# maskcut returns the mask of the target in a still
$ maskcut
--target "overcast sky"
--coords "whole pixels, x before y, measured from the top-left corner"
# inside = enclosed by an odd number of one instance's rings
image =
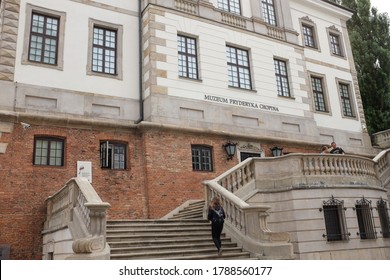
[[[387,12],[389,15],[390,17],[390,1],[388,0],[370,0],[371,4],[372,7],[376,7],[380,13],[382,13]]]

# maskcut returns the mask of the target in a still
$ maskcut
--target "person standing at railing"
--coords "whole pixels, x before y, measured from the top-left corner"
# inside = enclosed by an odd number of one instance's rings
[[[218,197],[214,197],[211,201],[208,211],[208,220],[211,221],[212,237],[214,243],[218,251],[218,255],[222,255],[222,249],[221,238],[220,238],[223,228],[224,224],[224,220],[226,216],[220,200]]]
[[[342,148],[338,147],[337,146],[335,142],[332,142],[331,144],[331,148],[330,153],[333,154],[345,154],[344,150]]]
[[[330,152],[328,146],[324,145],[323,147],[322,145],[321,152],[320,154],[329,154]]]

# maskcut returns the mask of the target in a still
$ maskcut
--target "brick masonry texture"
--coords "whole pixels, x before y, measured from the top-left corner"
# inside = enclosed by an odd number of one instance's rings
[[[136,219],[159,218],[165,215],[189,199],[203,199],[204,193],[202,181],[212,179],[234,166],[238,161],[236,157],[228,162],[222,145],[227,141],[225,137],[154,129],[141,130],[135,129],[74,129],[32,125],[30,129],[25,129],[16,124],[12,133],[2,133],[2,140],[8,143],[6,154],[0,154],[0,176],[1,180],[0,197],[0,244],[11,244],[11,259],[42,259],[42,245],[41,234],[46,213],[45,200],[59,190],[71,178],[76,176],[77,161],[92,161],[93,186],[103,201],[112,204],[108,211],[108,219]],[[65,162],[63,167],[43,166],[33,166],[34,136],[47,136],[65,138]],[[128,144],[127,159],[128,168],[124,170],[109,170],[100,168],[100,141],[120,141]],[[193,171],[191,149],[192,144],[213,146],[213,162],[214,170],[210,172]],[[262,147],[270,157],[269,147],[275,144],[265,143]],[[292,148],[288,151],[300,152],[304,149]]]

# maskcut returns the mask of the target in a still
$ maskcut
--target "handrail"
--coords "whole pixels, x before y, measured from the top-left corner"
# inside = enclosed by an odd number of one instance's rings
[[[47,218],[44,224],[43,234],[47,234],[53,232],[66,228],[70,230],[73,240],[72,248],[75,255],[80,254],[87,254],[101,252],[105,250],[108,245],[106,243],[106,212],[110,204],[102,201],[92,186],[87,180],[80,178],[71,178],[64,186],[61,190],[46,200],[47,208]]]

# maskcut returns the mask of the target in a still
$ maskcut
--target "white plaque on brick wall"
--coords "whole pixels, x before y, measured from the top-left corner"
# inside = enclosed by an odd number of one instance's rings
[[[92,182],[92,163],[88,161],[77,161],[77,177],[83,178],[87,179],[91,184]]]

